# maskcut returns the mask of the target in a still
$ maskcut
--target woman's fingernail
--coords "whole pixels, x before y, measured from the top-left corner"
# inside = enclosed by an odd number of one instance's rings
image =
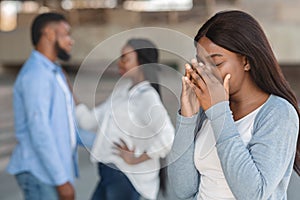
[[[197,61],[194,57],[193,59],[191,59],[192,64],[193,63],[197,63]]]

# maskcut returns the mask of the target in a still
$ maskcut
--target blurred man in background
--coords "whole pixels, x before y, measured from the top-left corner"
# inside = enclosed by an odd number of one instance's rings
[[[72,94],[67,85],[66,79],[62,70],[57,61],[59,59],[66,61],[70,59],[70,53],[74,42],[70,35],[70,26],[66,19],[63,15],[55,13],[45,13],[36,17],[31,28],[31,37],[34,48],[30,56],[22,68],[16,80],[14,87],[14,104],[15,126],[16,136],[18,143],[12,155],[7,171],[15,176],[20,187],[23,191],[26,200],[46,200],[50,199],[71,200],[75,199],[74,183],[74,179],[78,174],[76,125],[74,120],[73,99]]]

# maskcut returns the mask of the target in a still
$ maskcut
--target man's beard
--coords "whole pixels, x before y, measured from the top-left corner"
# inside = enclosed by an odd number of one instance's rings
[[[59,41],[56,41],[55,46],[57,53],[58,58],[62,60],[63,61],[69,61],[71,57],[72,56],[68,53],[62,48],[60,46],[58,42]]]

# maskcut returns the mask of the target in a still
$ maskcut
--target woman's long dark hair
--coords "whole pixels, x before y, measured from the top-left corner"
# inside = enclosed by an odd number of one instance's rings
[[[143,72],[145,79],[149,81],[152,87],[156,90],[160,97],[161,97],[160,87],[158,83],[158,77],[157,73],[158,67],[159,54],[157,49],[155,45],[150,41],[146,39],[140,38],[129,39],[126,45],[132,47],[137,54],[138,64],[141,65],[145,65],[141,67],[141,68]],[[165,192],[166,188],[166,170],[165,163],[165,159],[160,159],[161,168],[159,173],[160,181],[160,187],[163,193]]]
[[[279,96],[285,99],[293,105],[299,116],[300,114],[296,97],[294,93],[291,89],[282,72],[264,32],[258,22],[250,15],[241,11],[224,11],[218,13],[208,20],[200,29],[194,39],[196,45],[199,40],[204,36],[210,39],[214,43],[232,52],[245,56],[248,60],[251,67],[250,74],[257,86],[267,93]],[[297,145],[296,155],[294,163],[294,169],[300,176],[300,138],[298,138]]]
[[[133,48],[134,50],[137,54],[138,64],[141,65],[145,65],[141,67],[141,68],[143,72],[145,79],[149,81],[151,85],[158,93],[160,96],[160,87],[158,83],[157,69],[159,57],[158,51],[155,45],[150,41],[146,39],[139,38],[136,38],[128,40],[127,45]]]

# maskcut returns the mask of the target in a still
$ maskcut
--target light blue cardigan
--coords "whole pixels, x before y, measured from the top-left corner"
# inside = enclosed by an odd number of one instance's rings
[[[286,192],[293,168],[299,125],[298,115],[292,105],[282,98],[271,94],[270,96],[257,115],[254,122],[252,138],[247,146],[245,146],[235,125],[229,105],[229,101],[221,102],[213,106],[205,112],[200,110],[199,114],[189,118],[182,116],[178,114],[177,118],[175,139],[169,159],[173,163],[168,166],[168,173],[171,184],[177,196],[182,199],[196,199],[201,178],[201,176],[194,166],[194,138],[201,126],[205,118],[210,119],[217,143],[216,146],[218,154],[225,177],[230,188],[236,199],[241,200],[283,200],[287,199]]]

